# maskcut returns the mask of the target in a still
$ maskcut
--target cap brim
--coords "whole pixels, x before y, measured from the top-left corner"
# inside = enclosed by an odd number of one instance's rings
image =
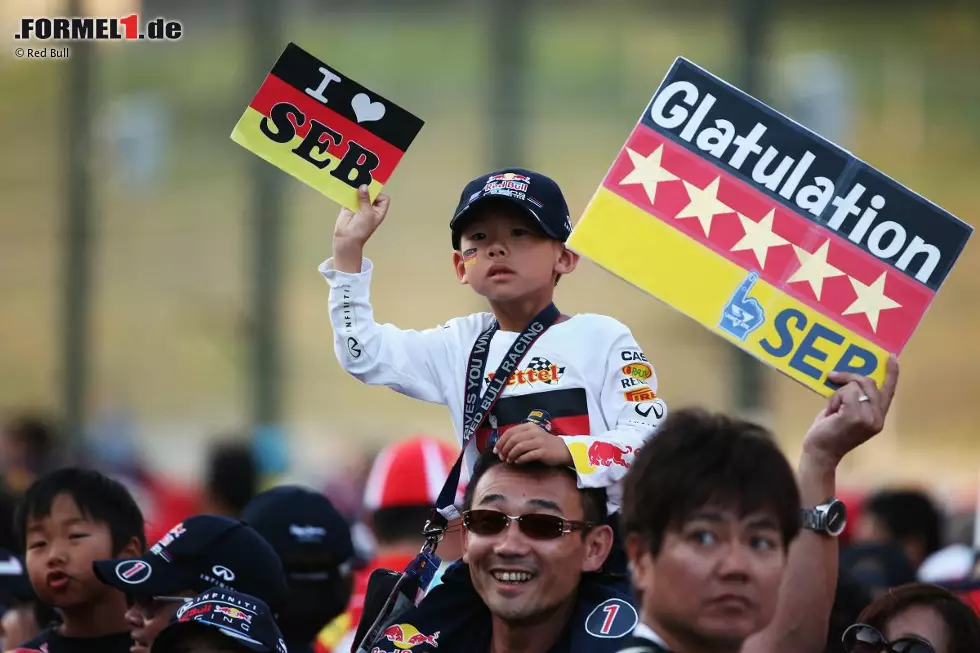
[[[190,631],[208,628],[216,630],[230,639],[234,640],[250,650],[260,653],[275,653],[275,647],[271,648],[261,642],[225,628],[220,625],[206,621],[200,621],[174,622],[165,627],[154,640],[151,649],[151,653],[161,653],[173,650],[172,645],[177,638]]]
[[[163,595],[192,589],[192,582],[186,578],[179,568],[155,556],[146,556],[142,558],[97,560],[93,564],[94,572],[98,579],[105,584],[129,594],[144,594]]]
[[[553,233],[541,219],[537,213],[520,200],[506,195],[485,195],[476,199],[469,203],[457,212],[450,221],[450,229],[455,234],[465,226],[466,220],[471,214],[471,210],[475,207],[483,203],[488,199],[505,200],[520,208],[524,213],[532,218],[543,232],[549,237],[557,239],[561,239],[560,235]]]

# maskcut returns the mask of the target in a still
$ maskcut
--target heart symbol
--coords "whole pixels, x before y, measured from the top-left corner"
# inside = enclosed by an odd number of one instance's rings
[[[367,94],[361,93],[357,93],[352,100],[351,105],[357,119],[358,123],[381,120],[385,113],[385,107],[383,103],[379,102],[372,102]]]

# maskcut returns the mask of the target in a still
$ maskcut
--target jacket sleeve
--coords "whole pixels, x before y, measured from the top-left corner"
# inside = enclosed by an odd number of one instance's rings
[[[619,324],[620,329],[606,353],[604,378],[599,401],[606,430],[592,435],[562,436],[573,457],[580,487],[610,487],[619,482],[630,467],[635,453],[655,431],[668,412],[665,402],[657,396],[657,379],[653,367],[627,328]]]
[[[370,260],[365,258],[360,273],[352,274],[339,271],[333,267],[332,259],[328,259],[319,266],[319,271],[330,286],[329,313],[334,335],[335,354],[342,367],[355,378],[369,385],[386,386],[402,394],[429,402],[447,404],[446,389],[439,379],[449,373],[450,364],[447,343],[451,326],[447,325],[421,331],[401,329],[391,324],[378,324],[374,318],[369,289],[373,266]]]

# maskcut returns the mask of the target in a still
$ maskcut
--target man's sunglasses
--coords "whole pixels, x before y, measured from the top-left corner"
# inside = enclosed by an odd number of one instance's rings
[[[887,641],[877,629],[867,624],[854,624],[847,629],[843,636],[844,649],[848,653],[935,653],[934,647],[928,642],[917,637],[904,637],[891,642]]]
[[[465,528],[476,535],[491,536],[502,533],[509,525],[512,520],[517,523],[520,531],[529,538],[539,540],[555,539],[577,530],[588,530],[596,525],[588,522],[567,520],[551,514],[538,514],[534,513],[517,516],[510,516],[500,511],[488,509],[473,509],[463,513],[463,524]]]
[[[192,601],[192,599],[183,597],[173,596],[155,596],[143,594],[127,596],[127,603],[129,607],[137,607],[145,620],[151,619],[162,611],[167,604],[183,604]]]

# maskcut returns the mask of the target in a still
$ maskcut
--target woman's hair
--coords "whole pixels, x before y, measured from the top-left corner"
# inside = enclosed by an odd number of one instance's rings
[[[898,614],[914,606],[926,606],[932,608],[942,617],[949,633],[950,653],[975,653],[980,650],[980,617],[966,604],[949,591],[941,587],[925,583],[909,583],[889,590],[864,609],[858,617],[858,621],[883,630],[887,622]]]

